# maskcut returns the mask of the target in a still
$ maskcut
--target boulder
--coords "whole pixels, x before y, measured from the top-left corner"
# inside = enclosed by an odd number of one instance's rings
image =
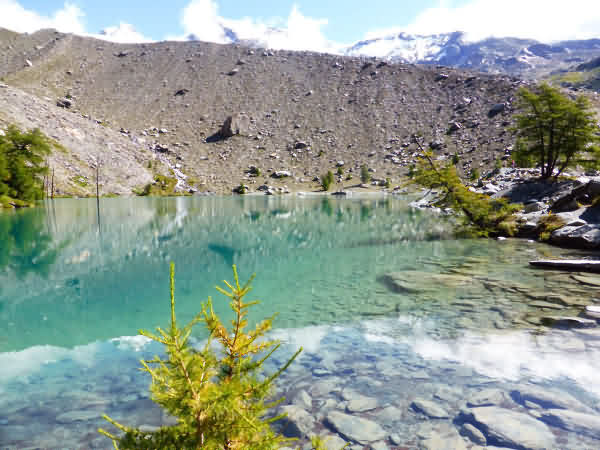
[[[325,423],[336,431],[345,438],[359,443],[365,445],[369,443],[381,440],[386,438],[387,433],[381,426],[374,422],[364,418],[350,415],[336,411],[328,413],[325,419]]]
[[[542,414],[541,419],[546,423],[552,426],[557,427],[579,434],[588,436],[595,439],[600,439],[600,416],[567,410],[557,409],[552,409],[547,412]]]
[[[593,328],[597,326],[597,322],[595,320],[587,319],[579,317],[557,316],[545,316],[540,318],[541,323],[546,326],[549,326],[566,329],[579,328]]]
[[[591,412],[591,409],[569,394],[565,392],[561,392],[537,386],[519,386],[518,388],[511,391],[511,396],[516,402],[524,405],[527,402],[534,403],[540,407],[546,409],[565,409],[586,412]]]
[[[287,416],[280,420],[281,432],[284,436],[292,438],[305,438],[310,436],[315,425],[315,421],[309,413],[300,407],[295,405],[287,405],[282,407],[281,407],[279,412]]]
[[[280,170],[282,171],[277,171],[272,174],[271,177],[276,178],[284,178],[289,177],[291,176],[291,172],[286,170]]]
[[[500,103],[493,105],[489,111],[488,112],[488,118],[492,118],[501,113],[505,111],[506,107],[506,103]]]
[[[600,225],[596,224],[587,224],[589,225],[577,226],[565,226],[553,232],[550,238],[550,242],[556,245],[565,246],[572,248],[591,249],[596,249],[600,248]]]
[[[416,411],[423,414],[429,418],[436,419],[441,419],[449,417],[448,413],[442,408],[433,402],[422,399],[415,399],[411,404],[412,409]]]
[[[475,426],[485,437],[488,444],[496,446],[520,449],[545,449],[556,448],[554,436],[548,426],[528,415],[510,410],[494,406],[488,406],[462,410],[457,421],[463,424],[469,423]]]
[[[235,115],[227,117],[219,132],[219,135],[224,138],[228,138],[237,135],[242,135],[247,134],[249,126],[249,118],[244,114],[235,114]]]
[[[62,98],[57,100],[57,106],[63,108],[68,109],[72,107],[73,105],[73,103],[71,99],[66,98]]]

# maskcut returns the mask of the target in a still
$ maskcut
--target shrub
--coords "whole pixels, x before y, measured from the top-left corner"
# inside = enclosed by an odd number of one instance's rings
[[[600,140],[596,134],[598,130],[591,104],[585,96],[581,95],[573,100],[559,90],[544,83],[533,92],[523,88],[519,92],[519,100],[518,105],[522,112],[516,116],[516,125],[515,129],[521,142],[518,159],[523,160],[532,159],[541,167],[541,178],[549,178],[555,173],[556,178],[568,167],[580,164],[587,166],[597,166],[599,149],[594,144]]]
[[[519,209],[520,205],[508,204],[507,199],[492,199],[485,195],[471,192],[461,181],[453,165],[441,166],[434,162],[430,154],[425,152],[424,157],[420,159],[414,182],[428,189],[437,189],[440,193],[440,197],[435,206],[449,207],[461,214],[461,226],[458,230],[459,234],[473,236],[485,236],[505,234],[512,235],[516,231],[515,220],[513,213]]]
[[[156,174],[154,177],[154,182],[146,185],[142,191],[137,193],[138,195],[143,196],[171,196],[176,195],[175,191],[175,187],[177,183],[177,178]]]
[[[51,153],[52,145],[48,138],[37,129],[27,132],[23,132],[15,126],[11,125],[6,130],[4,135],[0,135],[0,196],[22,201],[18,204],[30,203],[43,198],[44,194],[43,176],[48,170],[45,164],[45,157]]]
[[[454,154],[453,155],[451,161],[452,165],[456,165],[455,166],[459,163],[460,159],[458,154],[456,153]]]
[[[342,176],[344,172],[343,173],[343,169],[342,167],[338,167],[336,172],[338,176]]]
[[[471,181],[475,181],[479,179],[480,178],[480,174],[477,168],[472,168],[470,172],[469,177]]]
[[[369,182],[371,179],[371,175],[366,165],[362,165],[361,168],[360,179],[361,177],[361,183],[365,184]]]
[[[385,182],[385,186],[387,189],[391,188],[392,185],[391,180],[390,178],[386,178]]]
[[[233,189],[233,192],[237,194],[242,195],[246,194],[247,192],[248,187],[242,183],[239,184],[241,185],[239,185]]]
[[[143,370],[152,376],[151,392],[153,401],[179,420],[176,425],[163,427],[150,433],[123,425],[105,415],[105,419],[124,434],[118,437],[102,429],[97,430],[112,440],[115,448],[132,449],[185,449],[200,448],[210,450],[272,449],[289,440],[273,432],[269,425],[283,416],[266,419],[266,413],[280,402],[264,403],[272,393],[274,380],[289,366],[302,350],[298,350],[278,372],[259,381],[264,362],[276,351],[280,344],[276,341],[266,339],[265,335],[271,327],[274,316],[262,321],[252,330],[248,331],[247,310],[257,302],[245,302],[253,276],[244,286],[240,285],[235,264],[233,268],[234,283],[224,282],[226,287],[216,287],[219,292],[231,299],[230,306],[235,315],[229,330],[214,313],[210,297],[190,323],[180,329],[176,320],[174,289],[174,264],[171,264],[170,275],[171,324],[167,331],[157,328],[158,334],[140,330],[141,335],[165,345],[167,357],[141,361]],[[209,333],[208,341],[200,351],[188,344],[193,327],[203,322]],[[214,339],[221,345],[218,353],[211,344]]]
[[[330,171],[329,170],[326,174],[321,177],[321,185],[324,191],[329,191],[330,187],[334,180],[334,176],[332,172]]]
[[[559,216],[549,213],[548,215],[542,216],[538,222],[537,231],[539,234],[539,241],[549,241],[552,232],[565,226],[566,222]]]

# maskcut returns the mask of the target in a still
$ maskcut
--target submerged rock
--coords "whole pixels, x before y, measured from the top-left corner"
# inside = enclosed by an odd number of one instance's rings
[[[591,412],[591,409],[572,396],[566,393],[535,386],[524,386],[511,391],[511,396],[517,403],[524,404],[528,402],[534,403],[545,409],[564,409]]]
[[[437,419],[449,418],[448,412],[433,402],[422,399],[415,399],[411,404],[411,406],[415,411],[423,414],[430,418]]]
[[[489,444],[504,447],[523,449],[548,449],[555,448],[554,436],[548,426],[526,414],[519,413],[514,411],[494,406],[475,408],[461,411],[458,421],[462,423],[470,423],[482,432]]]
[[[305,410],[295,405],[287,405],[282,407],[281,407],[279,412],[283,414],[287,414],[286,418],[281,419],[281,432],[287,437],[291,437],[302,438],[309,437],[315,425],[315,421],[311,415]]]
[[[337,411],[333,411],[326,415],[325,423],[331,427],[345,438],[359,443],[363,445],[384,439],[387,435],[384,429],[378,424],[367,419],[350,415]]]
[[[541,415],[541,420],[553,426],[558,427],[579,434],[585,435],[596,439],[600,439],[600,416],[566,410],[555,409]]]

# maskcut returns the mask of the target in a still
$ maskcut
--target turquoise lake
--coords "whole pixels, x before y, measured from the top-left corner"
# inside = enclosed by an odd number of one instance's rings
[[[99,425],[110,429],[100,416],[104,413],[132,425],[156,427],[171,421],[149,400],[148,378],[138,371],[138,360],[161,352],[161,348],[136,335],[136,331],[169,324],[169,263],[174,261],[178,320],[186,321],[199,311],[201,303],[211,295],[217,314],[229,319],[228,303],[213,287],[231,279],[231,266],[235,263],[243,281],[256,272],[251,298],[262,301],[250,314],[253,321],[278,312],[272,335],[285,344],[267,366],[272,372],[300,345],[306,349],[280,380],[279,391],[295,406],[304,391],[302,407],[314,418],[311,431],[352,442],[352,448],[436,448],[436,439],[473,449],[478,444],[464,432],[470,422],[481,428],[489,446],[526,449],[550,441],[552,448],[600,448],[600,336],[596,329],[560,329],[541,326],[547,316],[578,316],[586,305],[600,303],[600,276],[531,269],[529,260],[553,257],[597,258],[597,255],[520,240],[456,240],[450,236],[450,225],[440,213],[410,208],[407,197],[357,196],[342,199],[322,196],[252,197],[135,198],[101,199],[99,211],[95,200],[57,199],[36,209],[0,213],[0,448],[112,448],[110,442],[95,432]],[[383,430],[371,443],[341,431],[331,419],[332,410],[367,420]],[[506,437],[486,427],[485,419],[469,416],[465,408],[496,408],[500,423],[524,416],[522,433]],[[440,418],[418,408],[422,399],[445,411]],[[206,337],[200,326],[195,336],[199,343]],[[533,437],[519,443],[521,434]]]

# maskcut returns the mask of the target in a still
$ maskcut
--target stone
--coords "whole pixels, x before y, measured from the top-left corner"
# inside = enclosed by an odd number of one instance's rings
[[[327,449],[334,450],[342,449],[347,443],[347,442],[337,435],[330,434],[332,435],[328,435],[324,436],[325,445]],[[313,447],[311,446],[311,450],[312,450]]]
[[[470,398],[467,402],[468,407],[495,406],[502,404],[509,400],[508,395],[504,391],[497,389],[486,389],[479,392]]]
[[[249,123],[249,119],[247,115],[241,114],[237,114],[232,116],[227,117],[219,132],[219,135],[224,138],[228,138],[237,135],[244,135],[248,133]]]
[[[304,438],[310,436],[316,423],[312,416],[305,410],[298,406],[294,405],[287,405],[280,408],[279,411],[282,414],[286,414],[286,416],[280,420],[281,432],[286,437]]]
[[[307,390],[300,390],[295,396],[292,401],[293,403],[294,404],[308,411],[312,409],[312,399],[310,395],[305,391]]]
[[[574,274],[570,277],[581,284],[597,287],[600,287],[600,276],[589,275],[585,274]]]
[[[462,426],[460,430],[460,434],[466,437],[476,444],[482,446],[486,446],[487,442],[486,438],[481,431],[471,424],[466,423]]]
[[[339,390],[338,384],[336,379],[331,379],[331,378],[315,382],[309,390],[309,393],[314,397],[320,398],[325,396],[330,393]]]
[[[441,419],[449,417],[448,413],[442,408],[433,402],[422,399],[415,399],[411,404],[412,409],[427,416],[427,417],[435,419]]]
[[[401,420],[402,418],[402,411],[398,408],[394,406],[389,406],[376,413],[377,423],[385,425],[390,425]]]
[[[540,308],[552,309],[559,310],[564,309],[564,306],[559,304],[547,302],[545,301],[535,301],[529,303],[529,306]]]
[[[363,412],[372,410],[377,408],[379,404],[377,399],[359,395],[349,400],[346,406],[346,410],[351,413],[358,412]]]
[[[294,145],[294,149],[299,150],[308,148],[309,146],[310,145],[305,142],[301,141],[297,141]]]
[[[529,264],[536,267],[542,267],[546,268],[566,270],[583,271],[596,273],[600,273],[600,261],[592,260],[538,260],[534,261],[530,261]]]
[[[556,245],[560,245],[567,246],[571,248],[592,249],[600,248],[600,225],[596,224],[589,224],[582,226],[565,226],[553,232],[550,237],[550,242]]]
[[[493,105],[488,112],[488,118],[492,118],[501,113],[505,111],[506,107],[506,103],[499,103],[494,105]]]
[[[597,322],[594,320],[579,317],[557,316],[545,316],[540,318],[540,320],[542,325],[568,329],[577,328],[593,328],[597,326]]]
[[[337,411],[330,411],[325,418],[325,423],[336,431],[345,438],[359,443],[365,445],[369,443],[385,439],[387,433],[381,426],[374,422],[364,418],[350,415]]]
[[[526,414],[494,406],[485,406],[461,411],[458,421],[462,423],[470,423],[481,431],[489,444],[501,447],[536,449],[547,449],[556,448],[554,436],[548,426]]]
[[[442,426],[437,426],[430,428],[421,429],[416,433],[422,440],[419,447],[428,450],[466,450],[467,446],[463,438],[459,434],[455,427],[448,423],[443,423]]]
[[[585,340],[596,341],[600,341],[600,328],[595,328],[593,329],[575,329],[572,331],[576,334],[575,335]]]
[[[600,416],[573,411],[560,409],[552,409],[542,414],[541,419],[546,423],[552,426],[557,427],[579,434],[588,436],[595,439],[600,439]]]
[[[63,99],[58,99],[56,104],[57,106],[62,108],[69,109],[72,107],[73,103],[71,99],[65,98],[61,98]]]
[[[398,293],[410,293],[437,292],[443,289],[451,288],[455,288],[472,284],[472,277],[454,274],[440,274],[418,271],[407,270],[402,272],[396,272],[384,274],[379,280],[391,290]]]
[[[290,171],[286,170],[280,170],[282,171],[277,171],[272,174],[271,176],[274,178],[282,178],[291,177],[292,175]]]
[[[543,210],[546,206],[545,203],[536,201],[525,204],[524,208],[524,212],[527,214],[534,212],[538,212]]]
[[[600,306],[587,306],[584,312],[585,317],[588,318],[595,320],[600,320]]]
[[[68,423],[82,421],[87,421],[91,420],[96,419],[102,416],[102,412],[91,410],[77,410],[75,411],[71,411],[58,415],[55,420],[59,423]]]
[[[545,409],[565,409],[586,412],[592,411],[588,407],[566,392],[561,392],[536,386],[520,386],[518,389],[512,390],[510,394],[513,399],[518,403],[532,402],[540,406]]]

